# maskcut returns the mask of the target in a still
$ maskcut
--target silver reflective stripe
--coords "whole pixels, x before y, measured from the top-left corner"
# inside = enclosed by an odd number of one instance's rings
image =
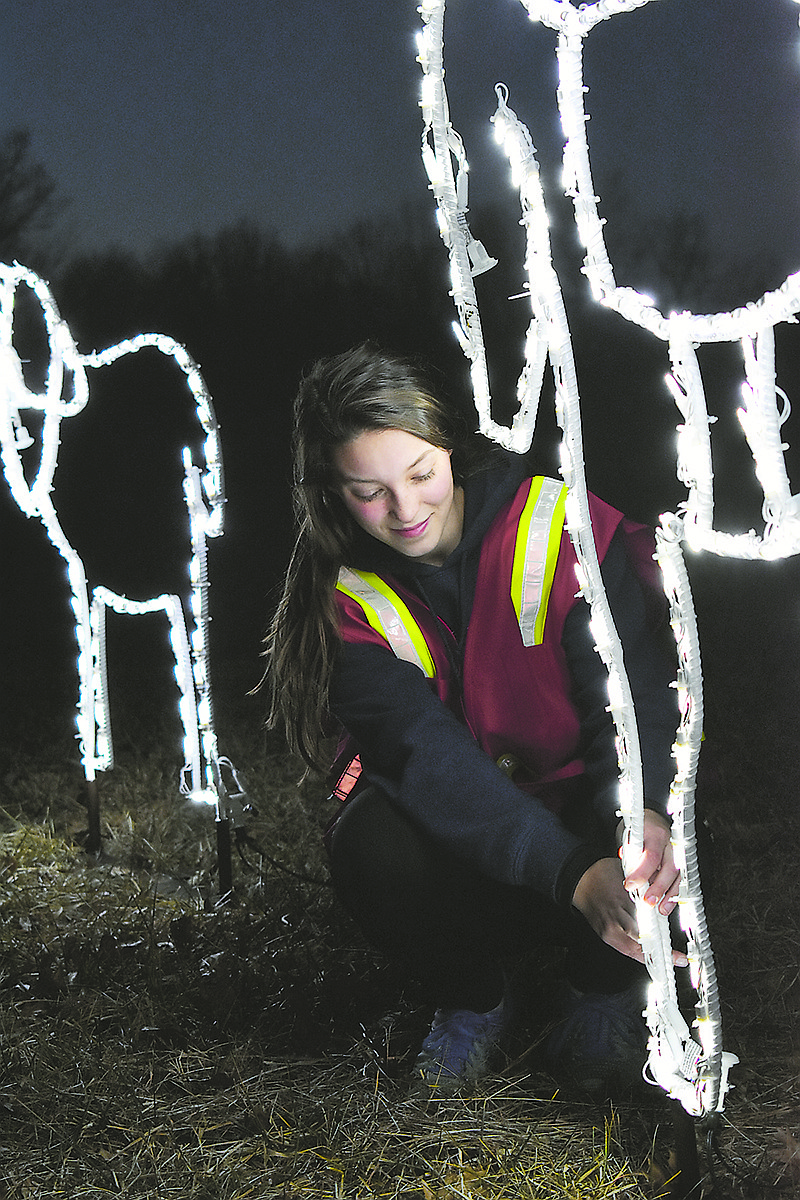
[[[379,577],[367,572],[358,572],[343,566],[339,574],[337,587],[360,603],[371,626],[385,637],[396,656],[415,665],[429,677],[435,676],[435,668],[421,631],[403,602]],[[418,650],[411,627],[416,633],[420,644]],[[404,618],[410,623],[408,627]]]
[[[515,575],[518,569],[517,556],[522,554],[518,615],[523,644],[527,646],[542,644],[544,623],[563,526],[563,503],[559,504],[565,490],[563,483],[545,477],[534,503],[529,500],[521,517],[515,553]],[[557,528],[553,529],[554,517],[558,512]]]

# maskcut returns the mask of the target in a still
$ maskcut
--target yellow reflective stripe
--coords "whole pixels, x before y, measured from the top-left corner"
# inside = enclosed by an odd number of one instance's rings
[[[528,497],[518,524],[511,583],[511,598],[517,616],[524,646],[542,644],[548,604],[559,553],[565,518],[567,489],[564,483],[538,476],[531,481]]]
[[[421,629],[402,599],[376,573],[357,571],[343,566],[340,572],[336,588],[349,596],[360,605],[371,627],[386,639],[396,656],[419,667],[428,678],[434,678],[436,674],[435,664]]]

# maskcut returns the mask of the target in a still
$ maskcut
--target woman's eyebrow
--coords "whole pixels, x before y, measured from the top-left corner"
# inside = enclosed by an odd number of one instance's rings
[[[379,483],[379,480],[358,477],[342,474],[342,481],[348,483]],[[413,471],[422,461],[431,450],[425,450],[407,469],[407,473]]]

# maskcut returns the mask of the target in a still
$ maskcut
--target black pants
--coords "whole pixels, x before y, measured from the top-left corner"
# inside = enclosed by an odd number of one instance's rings
[[[483,876],[438,846],[420,830],[378,788],[368,787],[350,802],[340,816],[329,843],[333,886],[369,941],[425,986],[435,1006],[486,1011],[499,1003],[504,988],[504,968],[539,944],[567,946],[566,976],[581,991],[619,992],[642,975],[643,967],[604,944],[577,911],[564,912],[532,888],[504,884]]]

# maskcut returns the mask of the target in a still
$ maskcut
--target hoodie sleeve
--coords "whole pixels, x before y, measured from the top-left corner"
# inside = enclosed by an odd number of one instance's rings
[[[468,730],[434,693],[418,668],[397,658],[388,648],[369,641],[358,644],[344,643],[333,678],[331,710],[358,744],[364,769],[371,781],[383,789],[430,837],[486,875],[506,883],[530,886],[557,902],[570,904],[572,892],[564,896],[560,880],[565,867],[570,882],[602,855],[568,831],[555,814],[515,786],[476,743]]]

